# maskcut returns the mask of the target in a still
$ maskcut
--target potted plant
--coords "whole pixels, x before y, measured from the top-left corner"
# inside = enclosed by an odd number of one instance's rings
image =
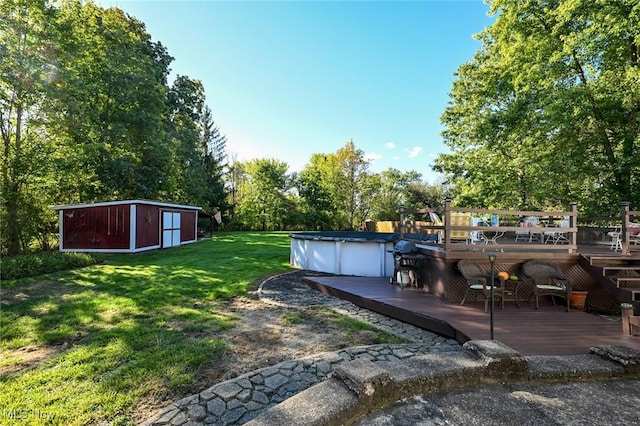
[[[570,307],[573,309],[583,311],[585,310],[586,300],[588,292],[583,290],[572,290],[570,297]]]

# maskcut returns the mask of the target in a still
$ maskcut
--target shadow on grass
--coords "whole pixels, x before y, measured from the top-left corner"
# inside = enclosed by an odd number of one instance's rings
[[[189,384],[202,366],[215,360],[225,349],[226,343],[214,338],[215,331],[233,327],[234,314],[220,310],[222,301],[238,295],[246,295],[262,278],[288,269],[289,241],[286,233],[228,233],[192,245],[141,254],[108,256],[105,264],[67,272],[51,280],[37,280],[12,288],[7,298],[3,298],[0,334],[2,348],[15,351],[28,346],[48,345],[61,347],[51,358],[43,360],[36,366],[0,376],[3,389],[0,405],[7,409],[47,410],[56,414],[56,420],[66,424],[81,424],[99,419],[112,423],[125,422],[128,414],[142,395],[175,393]],[[25,401],[30,401],[31,407],[24,407]]]

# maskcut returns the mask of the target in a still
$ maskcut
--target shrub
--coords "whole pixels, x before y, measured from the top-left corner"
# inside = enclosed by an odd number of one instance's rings
[[[98,257],[94,255],[82,253],[40,252],[42,253],[24,255],[13,257],[3,257],[0,261],[0,279],[5,280],[10,280],[37,276],[49,273],[92,265],[100,261]]]

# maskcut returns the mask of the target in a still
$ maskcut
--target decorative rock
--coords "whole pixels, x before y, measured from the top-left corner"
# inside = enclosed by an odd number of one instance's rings
[[[604,358],[613,360],[626,368],[631,368],[636,369],[640,368],[640,352],[624,346],[608,345],[601,345],[603,346],[592,347],[590,351]]]
[[[240,424],[244,424],[252,420],[260,414],[258,411],[250,411],[246,413],[245,413],[237,423]]]
[[[198,404],[194,404],[188,407],[187,408],[187,414],[190,419],[199,421],[204,419],[206,416],[206,412],[205,408],[201,405]]]
[[[264,383],[264,376],[263,376],[260,374],[256,374],[249,379],[252,384],[257,385],[263,385]]]
[[[249,411],[253,411],[260,410],[264,408],[264,404],[261,404],[255,401],[249,401],[245,406],[246,410]]]
[[[225,412],[221,419],[223,424],[225,425],[229,425],[235,422],[239,419],[245,414],[245,410],[242,408],[236,408],[236,409]]]
[[[393,355],[400,359],[402,359],[413,356],[414,354],[408,350],[404,348],[398,348],[400,349],[393,350]]]
[[[239,379],[236,383],[241,387],[244,389],[252,389],[253,387],[253,385],[251,381],[245,378],[241,378],[243,379]]]
[[[252,401],[253,401],[260,404],[265,405],[269,403],[269,401],[267,397],[264,393],[258,391],[254,391],[252,397]]]
[[[187,397],[175,402],[174,404],[179,408],[182,408],[187,407],[193,404],[198,402],[199,396],[200,395],[193,395],[188,397]]]
[[[210,388],[200,393],[200,398],[205,402],[210,400],[216,397],[216,396],[212,390],[212,388]]]
[[[228,381],[218,386],[214,389],[214,393],[221,397],[224,401],[228,401],[242,391],[242,389],[236,382]]]
[[[284,384],[287,383],[288,379],[287,377],[281,374],[276,374],[278,375],[270,376],[265,378],[265,385],[267,389],[269,389],[273,390],[277,389]]]
[[[207,412],[216,416],[222,416],[226,410],[226,406],[225,402],[220,399],[217,398],[213,400],[208,402],[206,406]]]
[[[249,389],[245,389],[239,393],[236,397],[239,401],[246,402],[250,401],[251,399],[251,392]]]
[[[164,413],[162,415],[157,421],[157,424],[169,424],[172,419],[175,416],[180,412],[178,408],[174,406],[173,405],[173,409],[169,409]]]
[[[187,422],[187,417],[186,413],[182,412],[180,412],[175,416],[173,417],[170,424],[173,426],[177,426],[182,425]]]

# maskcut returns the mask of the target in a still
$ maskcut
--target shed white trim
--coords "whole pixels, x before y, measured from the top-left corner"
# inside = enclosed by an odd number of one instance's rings
[[[202,207],[169,203],[137,199],[132,200],[124,200],[90,203],[60,205],[52,206],[52,209],[57,210],[91,207],[111,206],[120,205],[134,204],[151,205],[175,209],[192,210],[202,210]]]

